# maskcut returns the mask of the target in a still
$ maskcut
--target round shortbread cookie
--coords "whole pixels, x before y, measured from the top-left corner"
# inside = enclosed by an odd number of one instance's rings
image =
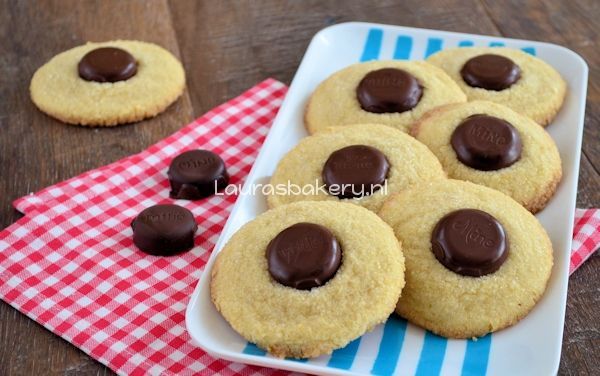
[[[148,117],[152,117],[163,111],[181,95],[185,86],[185,75],[182,65],[170,52],[155,44],[137,41],[117,40],[100,43],[90,43],[70,49],[55,56],[36,71],[31,81],[30,92],[32,100],[41,111],[66,123],[90,126],[111,126],[138,121]],[[78,64],[85,54],[100,47],[115,47],[129,52],[137,62],[137,73],[129,79],[112,83],[83,80],[78,73]]]
[[[311,96],[305,112],[305,125],[311,134],[329,127],[372,123],[389,125],[406,132],[411,124],[429,110],[438,106],[451,103],[466,102],[466,97],[455,82],[440,69],[423,61],[374,61],[370,62],[355,64],[335,73],[320,84]],[[415,77],[422,88],[422,96],[414,108],[403,112],[389,113],[372,113],[363,109],[357,98],[357,88],[362,80],[368,73],[385,68],[392,68],[404,70]]]
[[[443,50],[432,55],[426,61],[444,70],[460,87],[466,93],[468,100],[486,100],[505,105],[522,114],[531,118],[538,123],[545,126],[551,122],[560,109],[564,100],[567,88],[566,82],[555,69],[542,60],[520,50],[500,47],[462,47]],[[497,91],[476,87],[469,86],[462,77],[460,72],[467,61],[471,58],[486,54],[493,54],[502,56],[510,59],[520,67],[520,78],[511,86],[503,90]]]
[[[412,322],[445,337],[458,338],[468,338],[482,336],[514,324],[528,314],[544,293],[553,265],[552,245],[543,227],[533,215],[509,197],[498,191],[468,182],[453,180],[442,180],[402,191],[388,200],[378,214],[394,229],[394,233],[402,244],[406,265],[406,285],[395,311]],[[432,250],[432,232],[441,218],[454,211],[467,208],[481,210],[493,216],[504,228],[508,245],[508,256],[497,271],[479,277],[465,276],[452,271],[439,262]]]
[[[280,192],[276,190],[266,197],[270,208],[298,201],[321,201],[326,200],[351,202],[365,207],[376,212],[389,195],[414,184],[445,178],[445,174],[438,160],[426,147],[405,133],[384,125],[374,124],[361,124],[342,127],[334,127],[305,138],[281,159],[270,181],[272,186],[288,186],[288,182],[299,187],[320,186],[324,185],[323,174],[324,165],[332,153],[345,147],[353,145],[367,145],[375,148],[384,154],[389,164],[386,186],[368,195],[355,198],[339,198],[323,190],[319,191],[315,190],[308,191],[304,194],[293,194],[294,192]]]
[[[248,340],[278,357],[315,357],[344,346],[386,320],[393,311],[404,285],[404,260],[400,246],[391,228],[374,213],[355,205],[331,202],[300,202],[267,211],[245,225],[234,234],[217,257],[211,273],[211,297],[217,309],[236,331]],[[325,285],[307,290],[300,290],[282,285],[274,280],[269,273],[266,254],[269,243],[283,230],[296,223],[308,222],[326,227],[335,237],[342,248],[341,264],[335,275]]]
[[[561,159],[555,143],[548,133],[531,119],[519,114],[507,107],[487,101],[475,101],[445,106],[433,110],[420,119],[412,128],[411,133],[435,154],[450,178],[469,181],[496,189],[510,196],[533,213],[543,209],[554,194],[562,176]],[[460,161],[451,143],[452,136],[459,125],[470,116],[479,114],[492,116],[507,122],[515,128],[519,134],[522,146],[520,158],[510,166],[490,171],[483,171],[469,166]]]

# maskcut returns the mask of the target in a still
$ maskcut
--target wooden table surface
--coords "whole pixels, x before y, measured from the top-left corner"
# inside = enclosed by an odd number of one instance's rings
[[[39,2],[0,0],[0,229],[8,226],[20,216],[11,207],[12,199],[139,151],[170,134],[196,117],[270,76],[289,84],[313,34],[323,27],[346,21],[364,21],[547,41],[563,45],[585,57],[590,69],[585,127],[577,203],[578,207],[600,207],[600,55],[599,36],[600,2],[596,0],[550,1],[491,1],[465,0],[426,1],[422,0],[369,2],[363,1],[183,1],[86,1],[68,0]],[[28,85],[34,71],[57,53],[88,41],[105,41],[119,38],[144,40],[162,45],[181,59],[187,74],[187,89],[181,99],[156,118],[130,125],[106,129],[90,129],[64,125],[37,111],[29,98]],[[113,374],[108,369],[4,303],[0,301],[0,375]],[[600,374],[600,289],[597,275],[600,259],[597,253],[570,280],[560,374]]]

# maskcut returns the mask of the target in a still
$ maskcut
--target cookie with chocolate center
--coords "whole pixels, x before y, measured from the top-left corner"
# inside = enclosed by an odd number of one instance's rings
[[[271,178],[270,184],[274,188],[268,192],[267,201],[270,208],[298,201],[339,201],[353,203],[377,211],[388,196],[409,186],[446,177],[436,157],[423,145],[405,133],[388,126],[377,124],[361,124],[338,127],[334,127],[305,138],[282,158]]]
[[[398,302],[396,313],[413,323],[442,336],[453,338],[469,338],[483,336],[515,324],[530,312],[543,295],[550,277],[553,263],[552,245],[546,231],[532,214],[508,196],[495,190],[468,182],[449,179],[425,184],[404,190],[390,198],[379,213],[380,217],[393,228],[396,236],[401,243],[406,260],[406,285]]]
[[[531,118],[539,124],[546,126],[552,121],[562,106],[567,90],[566,82],[554,68],[539,58],[517,49],[498,47],[461,47],[446,49],[438,52],[427,58],[427,62],[445,71],[458,85],[466,95],[469,101],[482,100],[494,102],[506,106],[519,113]]]
[[[65,123],[88,126],[111,126],[138,121],[155,116],[163,111],[169,106],[182,94],[185,84],[185,75],[182,65],[170,52],[155,44],[129,40],[116,40],[99,43],[88,43],[68,50],[58,54],[36,71],[31,80],[30,93],[32,101],[43,112]]]
[[[374,213],[356,205],[336,202],[297,202],[270,210],[247,223],[234,234],[218,255],[212,268],[210,288],[212,301],[225,320],[242,336],[277,357],[317,357],[344,346],[386,320],[394,310],[404,284],[404,260],[400,246],[391,228]]]
[[[533,213],[542,210],[553,196],[562,177],[561,159],[554,141],[546,131],[532,120],[502,105],[485,101],[475,101],[447,106],[432,110],[414,125],[411,131],[415,138],[427,146],[437,157],[450,178],[469,181],[496,189],[510,196]]]
[[[423,61],[399,61],[374,61],[352,65],[335,73],[320,84],[311,96],[305,112],[305,126],[311,134],[333,126],[346,126],[354,124],[384,124],[406,132],[411,124],[432,108],[451,103],[466,102],[466,96],[447,74],[438,68]]]

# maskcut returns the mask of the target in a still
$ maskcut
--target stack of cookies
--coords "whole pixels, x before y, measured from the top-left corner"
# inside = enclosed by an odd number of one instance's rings
[[[357,64],[338,71],[318,86],[307,104],[304,123],[310,134],[282,158],[271,179],[273,187],[314,185],[320,188],[299,193],[276,189],[268,197],[269,210],[241,228],[219,254],[212,270],[211,295],[216,308],[239,334],[276,356],[305,358],[322,355],[342,347],[384,321],[394,312],[415,324],[440,335],[453,338],[474,338],[511,326],[527,315],[543,295],[553,266],[553,250],[548,235],[533,214],[543,209],[552,197],[562,177],[561,160],[554,142],[545,129],[560,109],[567,87],[558,73],[546,63],[523,52],[506,48],[459,48],[438,52],[422,62],[379,61]]]

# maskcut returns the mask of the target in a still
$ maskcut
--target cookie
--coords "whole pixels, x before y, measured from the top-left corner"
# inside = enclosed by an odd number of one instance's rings
[[[450,178],[469,181],[496,189],[510,196],[533,213],[543,209],[555,192],[562,176],[561,159],[555,143],[546,131],[532,120],[504,106],[486,101],[475,101],[466,103],[449,105],[433,110],[413,125],[411,133],[435,154]]]
[[[385,124],[406,132],[411,124],[430,109],[450,103],[465,102],[467,98],[455,82],[440,69],[422,61],[375,61],[356,64],[335,73],[319,85],[310,98],[305,113],[305,126],[311,134],[329,127],[356,124]]]
[[[466,338],[477,337],[511,326],[527,315],[544,293],[553,265],[552,245],[543,227],[533,215],[509,197],[498,191],[468,182],[448,179],[434,182],[402,191],[387,201],[379,214],[393,229],[402,246],[406,264],[406,284],[398,303],[396,312],[413,323],[442,336],[453,338]]]
[[[31,81],[30,90],[31,99],[41,111],[66,123],[90,126],[111,126],[137,121],[154,116],[163,111],[182,94],[185,84],[185,75],[181,63],[168,51],[154,44],[137,41],[116,40],[102,43],[90,43],[70,49],[57,55],[35,72]]]
[[[434,155],[423,145],[405,133],[388,126],[376,124],[363,124],[340,127],[334,127],[303,139],[281,159],[270,181],[272,188],[267,197],[268,207],[275,207],[297,201],[346,201],[360,205],[374,211],[379,209],[388,195],[412,185],[445,177],[442,167]],[[300,191],[302,187],[314,188]]]
[[[393,311],[404,284],[404,260],[400,246],[391,228],[374,213],[355,205],[332,202],[299,202],[267,211],[245,225],[233,235],[219,254],[211,271],[211,298],[216,308],[236,331],[245,338],[277,357],[315,357],[344,346],[386,320]]]
[[[555,69],[540,59],[522,51],[515,49],[499,47],[463,47],[443,50],[430,56],[426,61],[444,70],[460,87],[466,93],[468,100],[486,100],[505,105],[544,126],[548,125],[554,118],[560,109],[564,100],[567,88],[565,81]]]

